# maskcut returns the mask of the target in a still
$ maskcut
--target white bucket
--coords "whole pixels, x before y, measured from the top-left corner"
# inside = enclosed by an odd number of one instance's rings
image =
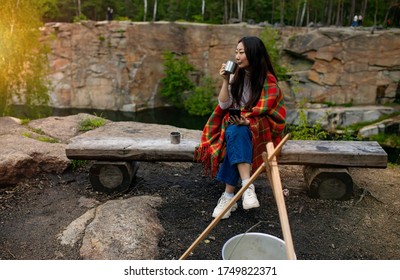
[[[222,249],[222,256],[223,260],[287,260],[286,248],[284,241],[274,236],[262,233],[250,232],[237,235],[229,239],[224,245]]]

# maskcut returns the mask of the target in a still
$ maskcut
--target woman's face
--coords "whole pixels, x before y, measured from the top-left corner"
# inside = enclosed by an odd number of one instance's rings
[[[249,67],[250,65],[246,55],[244,46],[242,42],[241,42],[237,45],[235,58],[239,68],[243,68],[245,69]]]

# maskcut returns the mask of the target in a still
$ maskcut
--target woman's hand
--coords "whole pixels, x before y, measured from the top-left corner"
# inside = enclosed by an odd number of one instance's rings
[[[229,123],[231,124],[242,125],[246,125],[246,126],[250,125],[250,121],[246,118],[245,118],[242,116],[239,117],[235,116],[230,116],[229,119]]]

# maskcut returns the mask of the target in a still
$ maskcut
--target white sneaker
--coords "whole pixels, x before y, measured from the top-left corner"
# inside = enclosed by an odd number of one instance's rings
[[[222,195],[218,201],[218,203],[213,212],[212,217],[214,218],[218,216],[225,208],[226,204],[227,206],[233,198],[229,198],[222,194]],[[235,203],[224,215],[222,218],[222,219],[226,219],[230,217],[232,211],[233,212],[238,208],[237,203]]]
[[[247,188],[242,197],[242,203],[243,209],[247,210],[252,208],[256,208],[260,206],[257,196],[254,189],[254,185],[252,184]]]

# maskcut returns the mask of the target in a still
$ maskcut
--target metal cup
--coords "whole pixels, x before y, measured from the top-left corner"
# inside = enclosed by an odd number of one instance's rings
[[[236,70],[237,66],[238,65],[234,62],[229,60],[226,63],[225,67],[224,69],[225,73],[230,74],[234,74]]]
[[[179,144],[181,139],[181,133],[179,132],[171,132],[170,135],[171,144]]]

